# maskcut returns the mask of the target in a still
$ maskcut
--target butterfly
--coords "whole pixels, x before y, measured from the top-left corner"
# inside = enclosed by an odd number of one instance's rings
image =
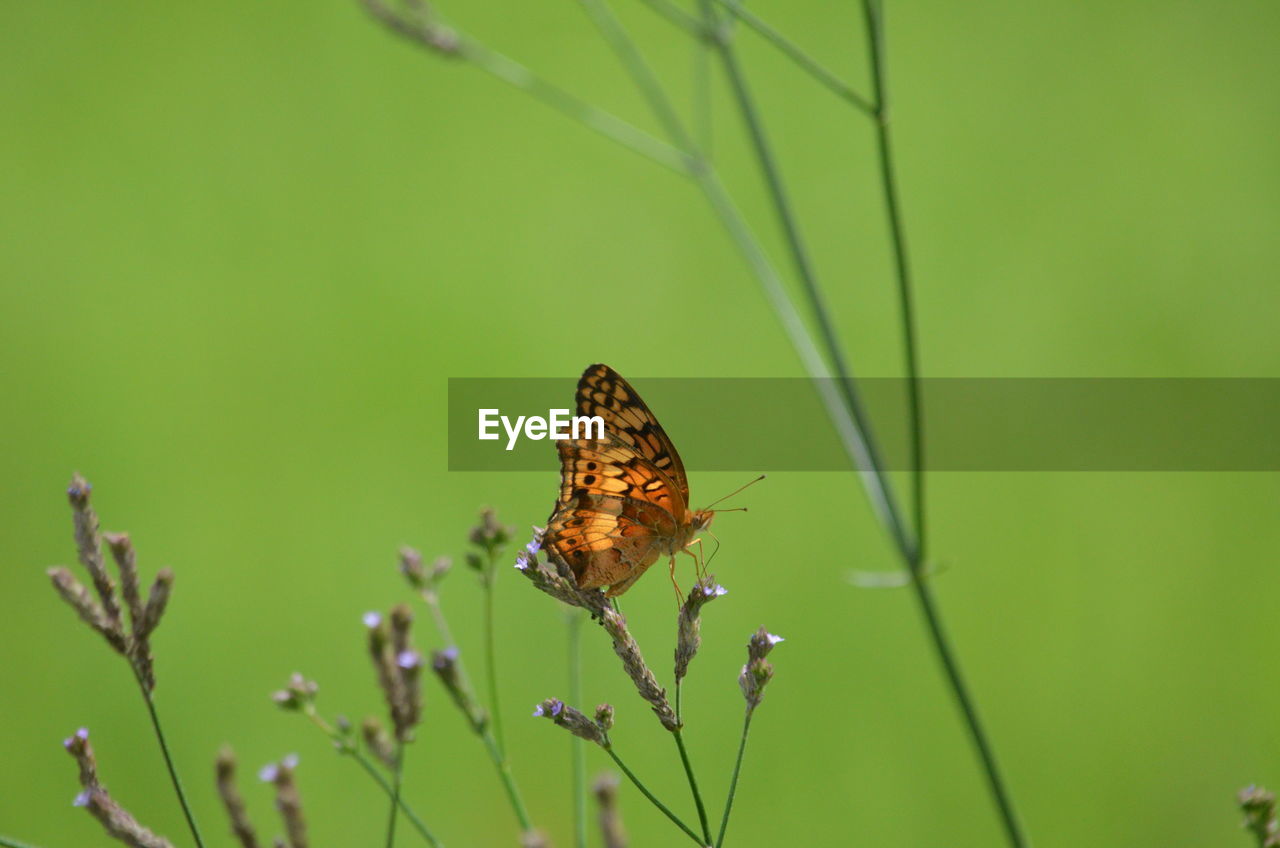
[[[628,382],[606,365],[596,364],[585,369],[576,391],[576,416],[598,416],[604,420],[603,438],[558,440],[557,445],[561,462],[561,490],[544,535],[544,546],[569,566],[582,589],[606,587],[606,597],[623,595],[660,556],[669,556],[674,584],[675,554],[687,550],[700,532],[709,526],[715,514],[711,509],[690,510],[688,480],[678,452],[651,411]]]

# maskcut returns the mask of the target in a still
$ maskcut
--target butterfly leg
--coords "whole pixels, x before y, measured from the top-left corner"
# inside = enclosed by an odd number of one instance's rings
[[[684,602],[684,594],[677,582],[675,576],[675,556],[671,554],[669,562],[670,579],[676,594],[678,607]]]
[[[698,579],[703,579],[706,575],[705,555],[701,537],[698,537],[687,544],[683,550],[695,558],[695,574]],[[690,549],[696,544],[698,548],[698,552],[695,556]]]

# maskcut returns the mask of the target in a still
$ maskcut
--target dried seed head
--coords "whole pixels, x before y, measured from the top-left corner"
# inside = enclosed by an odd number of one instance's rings
[[[455,646],[432,653],[432,669],[456,705],[463,713],[475,732],[482,732],[488,720],[484,712],[478,707],[465,682],[459,664],[459,651]]]
[[[77,473],[68,489],[68,498],[72,509],[78,557],[92,578],[93,594],[81,584],[64,568],[55,568],[48,571],[55,588],[67,603],[75,609],[81,618],[104,637],[115,651],[128,660],[141,684],[149,692],[154,690],[155,682],[149,637],[160,621],[171,592],[173,573],[168,568],[160,571],[148,597],[142,596],[135,552],[127,533],[100,533],[98,517],[90,505],[91,486]],[[102,546],[105,539],[120,573],[120,588],[130,621],[129,633],[125,629],[121,611],[121,597],[104,564]]]
[[[397,655],[409,649],[409,642],[410,630],[413,620],[412,611],[408,605],[403,603],[392,607],[390,614],[390,625],[393,649]]]
[[[126,810],[117,803],[100,783],[97,773],[97,766],[87,730],[82,728],[62,743],[77,762],[82,790],[73,801],[73,805],[86,808],[100,823],[109,835],[132,848],[172,848],[171,842],[143,826]]]
[[[400,570],[412,587],[418,590],[426,589],[428,582],[428,575],[423,563],[422,553],[411,547],[405,546],[400,549],[399,556]]]
[[[125,600],[134,632],[136,636],[138,626],[144,616],[144,611],[139,576],[136,563],[136,554],[128,533],[105,533],[103,537],[109,548],[120,572],[122,594]]]
[[[110,623],[122,633],[120,607],[116,595],[116,588],[106,569],[103,557],[98,517],[90,503],[90,493],[93,487],[78,473],[73,476],[67,492],[72,511],[74,530],[79,560],[89,573],[96,592]]]
[[[365,717],[361,727],[362,737],[367,749],[385,765],[390,769],[395,769],[395,751],[393,741],[380,721],[375,717]]]
[[[63,567],[54,567],[46,570],[55,589],[65,602],[73,608],[81,619],[101,635],[118,654],[127,655],[128,647],[127,638],[117,625],[111,622],[101,604],[85,586],[75,579],[69,570]]]
[[[393,609],[389,617],[389,624],[377,613],[366,613],[363,618],[368,637],[368,650],[376,672],[379,685],[383,691],[397,741],[406,742],[413,738],[413,729],[419,722],[421,714],[420,658],[412,648],[410,638],[412,615],[407,605],[400,605]]]
[[[447,57],[455,56],[460,49],[460,39],[457,33],[425,12],[427,4],[418,0],[412,0],[403,4],[403,8],[394,8],[383,0],[362,0],[362,4],[369,13],[391,31],[409,40]]]
[[[593,785],[593,792],[599,805],[599,824],[602,832],[604,848],[626,848],[628,843],[622,824],[617,802],[619,780],[617,776],[609,773],[604,773],[597,778]]]
[[[636,642],[627,628],[625,618],[614,609],[602,592],[596,589],[584,590],[579,588],[568,565],[558,558],[552,559],[545,563],[538,557],[542,538],[535,527],[535,540],[517,555],[516,568],[530,580],[537,589],[569,605],[586,609],[602,626],[613,642],[614,650],[622,662],[624,670],[632,680],[642,698],[648,702],[664,727],[671,731],[679,729],[680,725],[666,697],[665,691],[657,682],[656,677],[646,663]]]
[[[605,728],[576,709],[565,704],[558,699],[551,698],[539,703],[533,711],[533,716],[547,718],[579,737],[597,744],[607,749],[610,745]],[[609,718],[611,724],[612,712],[610,707]]]
[[[1253,833],[1260,848],[1273,848],[1280,845],[1280,824],[1276,816],[1276,799],[1274,794],[1259,786],[1251,785],[1239,791],[1237,799],[1244,817],[1243,827]]]
[[[486,507],[481,510],[480,522],[470,532],[469,539],[472,544],[488,552],[493,552],[509,543],[513,531],[498,522],[495,511],[491,508]]]
[[[696,654],[701,644],[700,629],[700,611],[703,605],[727,593],[726,589],[715,582],[714,576],[708,575],[695,583],[680,610],[678,621],[678,631],[677,646],[675,650],[675,664],[674,675],[677,682],[686,675],[689,663]]]
[[[655,714],[666,729],[673,732],[679,729],[681,725],[670,705],[663,688],[658,683],[655,676],[644,660],[638,645],[627,628],[625,617],[610,607],[603,607],[596,616],[612,640],[615,653],[621,660],[625,671],[631,679],[641,697],[649,703]]]
[[[307,826],[294,776],[299,760],[296,754],[288,754],[277,763],[268,764],[259,771],[259,776],[262,781],[272,783],[276,790],[276,806],[284,823],[288,848],[308,848]]]
[[[285,688],[272,693],[272,699],[278,706],[287,711],[299,711],[310,707],[315,701],[318,691],[318,684],[295,672],[290,678]]]
[[[248,817],[243,800],[236,785],[235,778],[236,763],[233,750],[225,746],[216,758],[215,769],[217,788],[230,822],[233,834],[243,848],[257,848],[258,844],[255,831]]]
[[[762,626],[750,639],[747,646],[748,652],[748,660],[739,677],[739,683],[749,710],[754,710],[762,700],[765,687],[773,677],[773,667],[765,658],[778,643],[785,641],[780,637],[769,633]]]
[[[606,734],[613,727],[614,721],[614,710],[613,706],[607,703],[602,703],[597,706],[595,713],[595,721]]]

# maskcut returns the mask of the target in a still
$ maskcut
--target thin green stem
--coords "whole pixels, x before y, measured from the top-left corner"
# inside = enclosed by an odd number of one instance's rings
[[[393,9],[381,0],[362,0],[363,5],[371,15],[395,33],[445,57],[453,57],[465,59],[487,73],[521,90],[592,130],[649,159],[683,174],[689,170],[687,155],[612,114],[580,99],[563,89],[541,78],[524,65],[461,34],[430,21],[416,20]]]
[[[641,793],[671,821],[697,844],[701,846],[709,846],[710,842],[705,842],[650,791],[620,758],[612,748],[608,747],[606,751],[623,773]]]
[[[571,734],[572,786],[574,818],[574,832],[576,848],[587,848],[587,797],[585,740],[575,734]],[[569,688],[571,703],[582,704],[581,631],[585,611],[576,609],[567,613]]]
[[[340,754],[352,757],[389,798],[395,798],[398,807],[410,821],[413,826],[432,848],[443,848],[442,843],[435,837],[415,811],[400,797],[395,796],[392,785],[381,774],[373,762],[340,733],[315,712],[314,707],[310,707],[305,713],[309,720],[332,740]]]
[[[704,804],[700,793],[683,738],[682,730],[676,730],[674,734],[682,761],[695,803],[705,839],[710,844],[710,832]],[[682,709],[683,677],[676,679],[674,697],[674,706],[677,724],[683,727]]]
[[[492,733],[486,725],[478,731],[492,760],[498,771],[510,803],[522,830],[526,832],[532,831],[532,824],[525,806],[515,782],[514,777],[505,756],[498,746]]]
[[[879,168],[894,257],[894,264],[903,330],[904,357],[909,389],[910,436],[912,459],[911,479],[917,545],[914,557],[908,558],[912,588],[938,657],[979,758],[991,794],[1009,843],[1016,848],[1026,845],[1013,802],[998,766],[994,753],[942,623],[930,585],[923,574],[926,563],[927,539],[924,452],[925,442],[916,323],[911,275],[891,144],[883,19],[876,0],[862,0],[875,100],[875,119]]]
[[[732,15],[758,34],[821,84],[868,116],[874,116],[875,108],[872,102],[858,93],[847,83],[820,63],[816,59],[761,18],[741,5],[740,0],[710,0],[728,9]]]
[[[522,829],[527,832],[533,827],[517,787],[504,751],[490,729],[490,721],[474,721],[468,716],[468,724],[482,740],[499,773],[509,800]],[[431,612],[438,631],[449,647],[455,647],[450,628],[437,595],[434,591],[422,594]],[[474,690],[465,671],[463,662],[460,656],[456,661],[460,685],[469,697],[474,697]],[[490,676],[491,691],[496,693],[495,678]],[[485,588],[486,595],[491,596],[491,589]],[[491,621],[491,609],[485,617]],[[488,666],[493,669],[492,656]],[[497,706],[495,699],[493,707]]]
[[[1008,841],[1015,848],[1023,848],[1030,844],[1021,830],[1013,803],[995,759],[994,749],[988,739],[946,633],[932,593],[931,585],[927,579],[913,576],[910,583],[936,652],[979,758],[982,769]]]
[[[2,835],[0,835],[0,848],[34,848],[36,847]]]
[[[749,706],[745,712],[742,732],[732,773],[721,823],[715,844],[715,848],[722,848],[733,805],[748,737],[750,725],[754,710]]]
[[[909,390],[909,429],[911,449],[911,472],[914,527],[917,543],[917,565],[921,569],[926,559],[927,538],[924,455],[924,430],[916,320],[912,281],[890,136],[889,103],[885,77],[884,39],[882,21],[870,2],[864,2],[875,102],[874,117],[875,121],[879,169],[891,241],[903,332],[903,355]]]
[[[693,120],[698,148],[706,159],[712,159],[713,132],[712,73],[710,57],[711,48],[707,38],[700,37],[694,42],[693,97]],[[698,0],[698,7],[701,18],[699,22],[704,32],[710,32],[716,24],[716,17],[710,0]]]
[[[709,825],[705,807],[683,738],[682,730],[677,729],[671,733],[674,736],[684,770],[686,774],[704,838],[704,844],[710,844],[711,840]]]
[[[428,608],[438,633],[446,648],[458,648],[440,602],[438,591],[434,589],[422,592],[422,597]],[[465,661],[459,653],[455,661],[461,687],[468,692],[475,692],[467,674]]]
[[[903,553],[913,556],[917,544],[903,521],[883,471],[884,464],[880,459],[871,432],[870,421],[854,384],[852,371],[847,361],[819,284],[816,271],[804,241],[760,114],[731,40],[720,40],[718,47],[738,105],[746,126],[798,276],[818,327],[827,356],[837,376],[836,385],[858,431],[863,434],[864,466],[880,491],[884,517],[896,544]]]
[[[677,147],[687,151],[694,150],[694,145],[661,83],[640,52],[636,44],[607,3],[602,0],[583,0],[583,5],[593,22],[622,62],[667,134]]]
[[[497,680],[495,625],[494,616],[494,578],[496,574],[496,565],[491,559],[488,573],[483,580],[484,607],[483,620],[486,671],[490,702],[491,721],[495,738],[500,751],[505,751],[505,742],[503,732]]]
[[[889,530],[898,547],[905,555],[913,546],[905,544],[910,536],[902,525],[886,478],[875,464],[875,453],[866,431],[846,405],[842,391],[836,386],[847,382],[835,380],[789,295],[779,274],[770,261],[739,210],[732,201],[715,173],[705,169],[695,173],[695,178],[713,210],[751,269],[814,385],[848,456],[854,464],[876,515]]]
[[[176,794],[197,848],[203,848],[203,841],[177,771],[165,737],[152,694],[146,685],[141,675],[137,675],[139,686],[150,717],[151,723]]]
[[[670,0],[641,0],[647,6],[660,15],[695,38],[701,40],[705,37],[707,31],[704,27],[703,22]]]
[[[387,848],[393,848],[395,840],[395,834],[401,795],[403,772],[403,765],[405,750],[404,741],[397,740],[394,761],[394,766],[392,770],[392,785],[391,802],[385,843]]]
[[[525,66],[474,41],[464,40],[459,43],[458,54],[476,65],[486,72],[529,94],[594,131],[645,157],[681,174],[687,174],[690,167],[689,154],[658,139],[629,123],[580,99],[561,88],[539,77]]]

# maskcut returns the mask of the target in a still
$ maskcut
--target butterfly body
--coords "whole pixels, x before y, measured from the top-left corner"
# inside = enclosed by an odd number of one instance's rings
[[[674,555],[686,550],[715,515],[711,510],[690,510],[688,484],[679,454],[653,415],[631,386],[607,365],[589,366],[580,380],[576,396],[577,415],[600,416],[606,424],[603,438],[558,441],[562,486],[543,541],[549,551],[569,565],[581,588],[607,587],[606,596],[622,595],[658,559],[668,556],[674,569]]]

